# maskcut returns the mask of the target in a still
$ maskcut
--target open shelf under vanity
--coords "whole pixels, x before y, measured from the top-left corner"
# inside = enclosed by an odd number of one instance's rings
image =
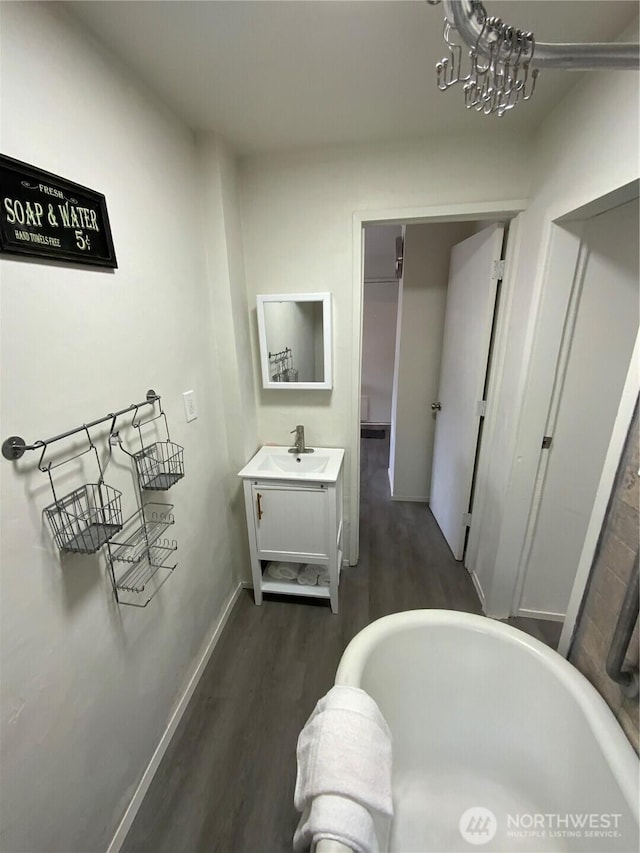
[[[304,584],[295,579],[279,578],[275,578],[268,574],[269,566],[272,561],[266,560],[261,561],[262,573],[261,587],[263,593],[271,593],[300,596],[305,597],[316,597],[330,599],[331,592],[329,583]],[[326,571],[326,566],[317,564],[308,564],[318,571]]]

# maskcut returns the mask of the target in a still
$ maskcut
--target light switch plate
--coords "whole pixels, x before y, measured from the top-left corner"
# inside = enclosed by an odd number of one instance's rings
[[[186,421],[189,422],[197,419],[198,415],[197,403],[194,389],[183,393],[183,399]]]

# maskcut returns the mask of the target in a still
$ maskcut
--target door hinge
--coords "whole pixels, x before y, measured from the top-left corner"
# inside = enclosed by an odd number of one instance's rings
[[[481,400],[477,402],[476,411],[476,415],[480,417],[484,417],[486,412],[486,400]]]
[[[553,436],[544,436],[542,442],[542,449],[547,449],[551,448],[553,438],[551,437]]]
[[[494,260],[493,267],[492,280],[502,280],[504,274],[505,260]]]
[[[464,513],[463,516],[463,525],[469,527],[471,526],[472,514],[470,513]]]

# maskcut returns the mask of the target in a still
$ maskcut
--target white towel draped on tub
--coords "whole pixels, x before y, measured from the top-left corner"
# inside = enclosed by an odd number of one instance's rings
[[[294,836],[294,850],[299,851],[315,846],[321,839],[332,839],[345,844],[357,853],[376,853],[387,849],[390,825],[393,812],[391,789],[391,734],[385,720],[373,699],[364,691],[356,687],[335,686],[318,703],[298,738],[297,753],[298,768],[294,799],[295,806],[302,815]]]

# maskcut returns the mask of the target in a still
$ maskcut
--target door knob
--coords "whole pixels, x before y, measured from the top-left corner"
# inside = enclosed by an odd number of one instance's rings
[[[432,403],[431,406],[432,411],[440,411],[442,407],[440,402],[435,402],[437,403]]]

